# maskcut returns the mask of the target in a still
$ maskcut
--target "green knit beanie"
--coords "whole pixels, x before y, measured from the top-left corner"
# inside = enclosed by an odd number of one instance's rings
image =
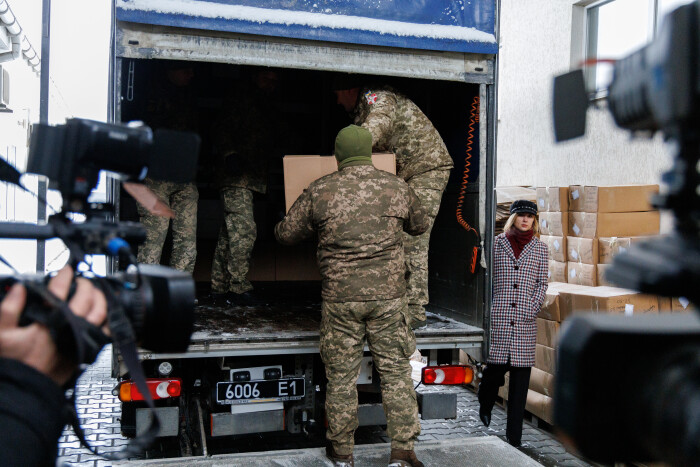
[[[335,156],[337,160],[339,170],[349,166],[362,165],[372,165],[372,137],[369,131],[361,127],[354,125],[349,125],[341,130],[338,134],[335,141]]]

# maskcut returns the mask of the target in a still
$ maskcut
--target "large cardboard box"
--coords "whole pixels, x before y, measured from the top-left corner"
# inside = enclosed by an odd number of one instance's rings
[[[535,367],[546,372],[551,374],[555,374],[555,349],[551,347],[542,345],[540,344],[536,344],[535,355]]]
[[[548,282],[566,282],[567,272],[567,263],[551,260],[549,260],[548,277]]]
[[[556,341],[559,329],[559,324],[557,321],[538,318],[536,319],[537,325],[536,343],[539,344],[550,347],[555,348]]]
[[[674,312],[679,312],[692,311],[696,309],[691,302],[685,297],[675,297],[671,299],[671,310]]]
[[[567,261],[566,256],[567,248],[566,243],[567,237],[561,236],[557,236],[541,235],[540,240],[548,246],[549,254],[549,259],[556,261],[563,262]]]
[[[567,261],[579,262],[594,265],[599,263],[599,251],[597,239],[569,236],[567,239]]]
[[[537,197],[538,210],[547,212],[556,211],[568,211],[569,191],[568,187],[539,187],[536,189]]]
[[[540,419],[550,424],[553,424],[553,399],[550,397],[536,392],[532,390],[528,390],[526,402],[526,410]]]
[[[545,235],[562,237],[567,235],[569,218],[567,212],[539,212],[539,220],[540,234]]]
[[[601,237],[624,237],[644,235],[654,235],[659,233],[660,223],[659,211],[642,212],[604,213],[574,212],[569,212],[568,229],[568,236],[592,238]]]
[[[598,286],[613,286],[615,285],[606,280],[605,275],[605,271],[612,265],[608,264],[602,264],[602,263],[597,265],[597,282]]]
[[[334,156],[306,155],[288,155],[283,158],[284,181],[286,212],[287,212],[302,192],[314,181],[337,170],[337,162]],[[392,153],[372,153],[372,159],[374,166],[381,169],[396,175],[396,168],[395,155]]]
[[[589,186],[573,185],[569,187],[570,195],[569,206],[570,211],[608,213],[614,213],[638,211],[650,211],[654,209],[651,205],[650,200],[651,196],[659,191],[659,185],[635,185],[613,186]]]
[[[569,261],[567,264],[567,283],[594,287],[597,286],[597,264],[589,264]]]
[[[537,368],[531,368],[531,375],[529,385],[529,389],[541,394],[551,397],[553,397],[554,389],[554,375],[543,371]]]
[[[509,373],[506,373],[504,377],[504,383],[503,385],[499,387],[498,395],[507,401],[508,400],[509,378]]]
[[[560,322],[562,318],[561,317],[559,301],[559,292],[563,290],[578,290],[585,289],[585,287],[573,284],[569,284],[565,282],[550,282],[547,289],[544,302],[537,316],[539,318]]]
[[[612,263],[615,256],[625,252],[635,243],[644,240],[651,238],[647,236],[640,236],[638,237],[602,237],[598,239],[599,262],[607,264]]]
[[[604,286],[602,287],[589,287],[578,290],[563,290],[559,292],[559,304],[562,321],[573,314],[580,312],[617,313],[631,315],[635,313],[657,313],[659,306],[658,296],[642,294],[636,291],[613,287]]]

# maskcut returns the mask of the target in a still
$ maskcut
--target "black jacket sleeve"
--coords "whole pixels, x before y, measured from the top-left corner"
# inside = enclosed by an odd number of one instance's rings
[[[62,389],[45,375],[18,361],[0,358],[0,450],[3,466],[34,466],[55,465],[58,440],[65,425],[64,408],[66,403]]]

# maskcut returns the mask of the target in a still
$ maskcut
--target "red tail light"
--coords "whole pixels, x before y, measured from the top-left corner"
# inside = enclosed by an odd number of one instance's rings
[[[473,378],[473,371],[471,367],[463,365],[448,365],[444,366],[423,367],[422,372],[421,383],[428,385],[436,384],[445,385],[449,385],[468,384],[472,382]]]
[[[176,397],[180,396],[181,392],[181,379],[177,378],[173,379],[154,379],[145,380],[152,398],[154,400]],[[119,398],[121,402],[137,401],[141,401],[145,398],[138,389],[136,385],[133,381],[128,380],[121,382],[119,389]]]

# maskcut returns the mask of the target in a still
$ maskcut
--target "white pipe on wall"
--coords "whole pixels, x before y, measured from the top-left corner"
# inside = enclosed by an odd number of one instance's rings
[[[0,53],[0,63],[16,59],[23,55],[28,65],[38,74],[40,71],[40,59],[38,55],[27,38],[22,33],[22,29],[6,0],[0,0],[0,26],[4,26],[11,37],[12,43],[12,50],[4,53]]]

